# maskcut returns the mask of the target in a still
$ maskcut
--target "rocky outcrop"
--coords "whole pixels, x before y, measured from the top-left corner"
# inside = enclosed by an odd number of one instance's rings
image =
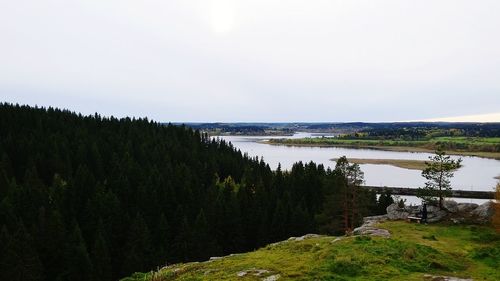
[[[461,213],[465,213],[470,212],[477,208],[480,205],[473,203],[459,203],[457,204],[458,212]]]
[[[387,207],[387,218],[390,220],[403,220],[407,218],[410,214],[410,213],[407,209],[399,207],[400,206],[396,203],[394,203]]]
[[[428,215],[427,222],[432,223],[437,222],[442,220],[446,217],[448,216],[448,211],[447,211],[436,206],[428,206],[427,209]]]
[[[317,238],[322,237],[320,235],[316,234],[308,234],[298,237],[291,237],[287,240],[290,241],[302,241],[308,239],[315,238]]]
[[[456,201],[450,200],[445,200],[443,203],[443,208],[448,212],[453,213],[457,213],[459,211],[458,204]]]
[[[378,216],[366,217],[363,219],[363,223],[364,224],[359,227],[354,229],[353,232],[354,235],[363,235],[376,236],[381,237],[388,238],[391,236],[389,231],[385,229],[379,228],[375,226],[378,223],[386,220],[389,218],[385,215],[381,215],[383,216]]]
[[[472,218],[479,223],[485,223],[490,222],[493,216],[494,212],[494,204],[491,200],[482,204],[473,210],[471,213]]]
[[[437,206],[427,205],[427,222],[432,223],[444,220],[450,220],[456,223],[466,222],[471,223],[488,223],[491,219],[494,213],[494,203],[491,201],[486,202],[481,205],[470,203],[458,203],[452,200],[447,200],[443,202],[443,209]],[[420,215],[421,206],[409,206],[401,207],[396,203],[395,203],[387,207],[387,219],[392,220],[405,220],[410,216],[416,216]]]

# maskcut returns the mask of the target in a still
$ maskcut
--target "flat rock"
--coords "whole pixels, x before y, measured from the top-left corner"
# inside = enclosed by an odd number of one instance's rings
[[[436,276],[427,274],[425,275],[424,276],[424,280],[435,281],[473,281],[473,279],[464,279],[455,277],[445,276]]]
[[[275,281],[279,279],[281,277],[280,274],[275,274],[277,275],[272,275],[262,279],[262,281]]]
[[[308,234],[298,237],[291,237],[287,240],[290,241],[302,241],[307,239],[316,238],[320,237],[320,235],[316,234]]]
[[[358,228],[357,228],[352,232],[356,235],[361,235],[376,236],[381,237],[388,238],[391,236],[389,231],[385,229],[376,228],[372,227],[360,227]]]
[[[376,236],[380,237],[389,238],[390,234],[389,230],[378,228],[374,225],[379,222],[384,221],[388,219],[388,216],[384,215],[381,216],[377,216],[367,217],[363,218],[363,225],[354,229],[353,232],[354,235],[363,235]],[[332,241],[335,242],[336,240]]]
[[[263,269],[248,269],[250,270],[246,270],[238,272],[237,275],[239,277],[243,277],[249,275],[251,275],[259,277],[265,274],[271,273],[270,272],[270,271]]]

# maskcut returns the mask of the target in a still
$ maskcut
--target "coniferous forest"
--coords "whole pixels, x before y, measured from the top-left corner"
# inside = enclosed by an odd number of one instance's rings
[[[211,138],[206,135],[183,126],[165,125],[144,119],[129,119],[105,118],[98,115],[84,116],[64,110],[4,104],[0,105],[0,280],[116,280],[137,271],[146,271],[175,262],[205,260],[210,257],[253,250],[269,243],[308,233],[342,234],[348,225],[353,227],[359,224],[363,216],[383,213],[392,200],[387,194],[377,201],[375,194],[351,186],[343,168],[325,169],[322,165],[297,163],[288,171],[272,170],[263,160],[244,155],[227,142]],[[352,210],[346,216],[346,205]]]

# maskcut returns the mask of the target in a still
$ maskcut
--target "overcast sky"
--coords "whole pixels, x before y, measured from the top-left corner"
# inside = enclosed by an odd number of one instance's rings
[[[198,0],[80,0],[0,0],[0,101],[66,108],[87,114],[95,112],[118,116],[145,116],[160,121],[402,121],[480,115],[489,120],[500,121],[500,1],[416,0],[375,1],[295,0]]]

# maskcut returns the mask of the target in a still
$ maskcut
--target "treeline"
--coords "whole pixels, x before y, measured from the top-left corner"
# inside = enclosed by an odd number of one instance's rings
[[[370,128],[366,128],[352,133],[341,136],[341,138],[346,138],[350,139],[354,138],[358,139],[377,140],[401,140],[405,141],[422,140],[430,140],[437,137],[500,137],[500,123],[488,123],[484,124],[478,123],[459,123],[451,125],[447,123],[443,124],[437,123],[430,123],[425,126],[421,124],[409,125],[405,126],[397,125],[390,127],[379,127],[375,126]]]
[[[322,165],[297,163],[290,171],[272,170],[264,161],[249,157],[222,140],[215,140],[183,126],[163,125],[144,119],[129,119],[105,118],[98,115],[84,116],[62,110],[5,104],[0,105],[0,280],[116,280],[137,271],[147,271],[173,262],[204,260],[210,257],[252,250],[268,243],[311,232],[339,234],[359,224],[364,215],[383,213],[392,200],[388,194],[377,200],[375,195],[355,187],[348,174],[355,167],[346,163],[334,170],[325,169]]]

